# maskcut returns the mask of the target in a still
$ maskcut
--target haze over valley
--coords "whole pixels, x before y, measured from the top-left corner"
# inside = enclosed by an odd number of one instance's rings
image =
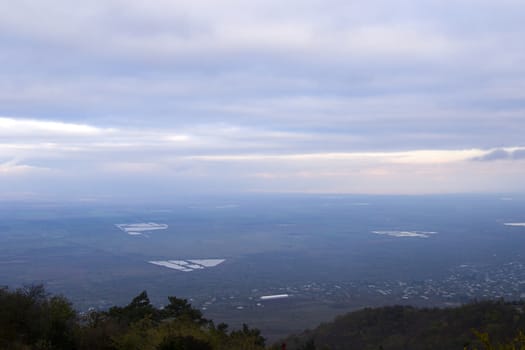
[[[343,312],[369,306],[400,304],[436,306],[453,306],[476,299],[502,298],[516,300],[525,297],[525,258],[522,249],[525,243],[525,229],[520,225],[507,225],[523,221],[525,197],[515,196],[511,201],[488,195],[449,196],[248,195],[226,198],[198,198],[170,203],[118,204],[23,202],[2,204],[0,236],[0,275],[4,284],[14,286],[42,282],[50,292],[66,294],[80,311],[103,310],[111,305],[127,303],[139,290],[147,290],[153,302],[160,307],[169,295],[187,298],[208,317],[239,326],[244,322],[262,329],[263,334],[273,339],[314,326]],[[284,294],[287,298],[264,297]]]

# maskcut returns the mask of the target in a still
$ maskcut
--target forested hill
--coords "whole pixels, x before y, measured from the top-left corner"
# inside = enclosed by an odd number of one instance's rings
[[[245,325],[241,330],[230,331],[226,324],[215,325],[212,321],[205,319],[199,310],[195,309],[184,299],[170,297],[168,305],[160,310],[152,306],[146,292],[142,292],[125,307],[114,307],[102,312],[92,312],[86,315],[80,315],[73,310],[69,301],[65,297],[48,295],[40,285],[11,291],[6,288],[0,290],[0,349],[22,350],[27,349],[50,350],[58,349],[69,350],[81,349],[90,350],[125,350],[255,350],[264,349],[265,342],[259,331]]]
[[[525,329],[525,302],[506,303],[502,301],[484,301],[453,308],[416,308],[408,306],[393,306],[378,308],[368,308],[338,317],[332,322],[321,325],[315,329],[296,336],[289,337],[286,341],[289,350],[304,349],[323,349],[340,350],[363,349],[378,350],[434,349],[438,350],[449,349],[525,349],[525,338],[519,331]]]
[[[419,309],[407,306],[396,306],[361,310],[342,316],[331,322],[297,336],[291,336],[282,343],[267,346],[259,330],[245,326],[239,330],[229,330],[227,324],[217,324],[204,318],[200,311],[194,308],[184,299],[170,297],[166,306],[160,310],[152,306],[146,292],[142,292],[125,307],[113,307],[106,311],[79,314],[72,309],[71,304],[65,297],[48,295],[40,285],[14,290],[0,287],[0,349],[22,350],[27,349],[49,350],[53,349],[162,350],[243,350],[284,349],[290,350],[361,349],[387,350],[408,349],[458,349],[525,350],[525,336],[519,331],[525,329],[524,303],[484,302],[475,303],[456,308],[442,309]]]

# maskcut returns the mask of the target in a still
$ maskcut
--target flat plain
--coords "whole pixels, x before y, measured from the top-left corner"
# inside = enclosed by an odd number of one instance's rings
[[[137,204],[20,202],[0,204],[0,284],[14,288],[26,284],[43,283],[50,292],[67,295],[81,311],[125,304],[141,291],[146,289],[155,305],[162,305],[170,295],[187,298],[210,318],[237,326],[245,322],[262,329],[264,334],[271,339],[310,327],[344,312],[368,306],[403,304],[439,306],[457,305],[474,299],[493,298],[517,299],[525,297],[525,258],[521,250],[525,243],[525,227],[516,224],[525,221],[525,198],[517,196],[503,200],[498,196],[413,196],[255,195],[231,198],[202,198],[176,202]],[[167,268],[158,262],[169,262],[180,269]],[[261,298],[270,295],[287,295],[286,298]],[[141,234],[130,235],[122,227]],[[124,223],[135,226],[115,226]]]

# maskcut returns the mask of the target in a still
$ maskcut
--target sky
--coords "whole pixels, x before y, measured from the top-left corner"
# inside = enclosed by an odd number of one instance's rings
[[[350,193],[391,194],[466,193],[525,193],[525,161],[525,2],[514,0],[374,0],[366,1],[313,0],[265,1],[207,0],[82,0],[0,1],[0,199],[61,198],[87,200],[114,198],[157,198],[196,194],[273,193]]]

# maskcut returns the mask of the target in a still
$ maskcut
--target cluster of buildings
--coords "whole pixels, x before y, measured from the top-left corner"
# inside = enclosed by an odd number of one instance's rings
[[[352,281],[324,282],[317,282],[313,281],[289,286],[270,287],[263,290],[253,289],[245,295],[241,293],[234,296],[216,296],[210,299],[224,307],[235,308],[239,310],[250,308],[263,307],[273,302],[288,303],[317,303],[337,305],[345,307],[355,307],[388,305],[397,304],[409,304],[419,306],[452,306],[475,300],[492,299],[518,300],[525,299],[525,263],[514,261],[499,265],[466,264],[457,266],[450,270],[448,275],[442,278],[415,280]],[[202,306],[205,310],[213,303],[205,302]]]

